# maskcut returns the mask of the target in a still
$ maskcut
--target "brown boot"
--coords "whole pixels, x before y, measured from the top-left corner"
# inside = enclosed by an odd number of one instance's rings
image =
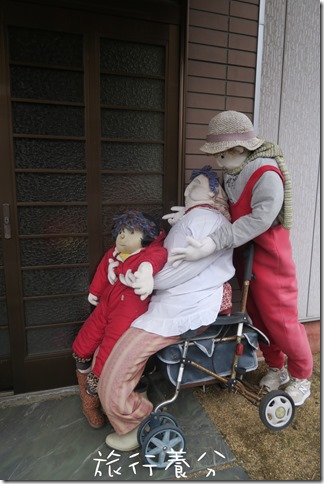
[[[92,396],[86,393],[82,400],[82,404],[83,412],[87,419],[89,424],[92,428],[99,429],[105,425],[105,418],[101,411],[100,401],[98,396]]]
[[[87,379],[87,373],[80,373],[77,369],[76,373],[80,392],[80,396],[82,403],[83,412],[87,419],[90,426],[97,429],[101,428],[105,423],[105,418],[100,409],[100,402],[98,396],[92,396],[86,393]]]
[[[76,369],[77,382],[78,380],[80,396],[80,397],[82,401],[86,392],[87,378],[87,373],[82,373],[77,370]]]

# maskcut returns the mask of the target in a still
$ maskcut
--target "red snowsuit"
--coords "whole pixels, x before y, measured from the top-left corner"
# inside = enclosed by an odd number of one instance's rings
[[[101,260],[89,289],[90,293],[100,298],[100,302],[81,328],[72,346],[74,352],[79,356],[85,358],[91,358],[98,347],[92,372],[99,378],[103,367],[113,347],[122,334],[127,330],[133,321],[147,310],[150,299],[148,296],[143,302],[133,289],[121,283],[118,276],[126,273],[130,268],[134,273],[142,262],[150,262],[153,267],[153,276],[162,269],[166,262],[168,255],[167,251],[163,246],[163,241],[166,235],[163,230],[158,238],[149,245],[138,252],[132,254],[123,262],[118,256],[113,256],[115,246],[108,250]],[[118,260],[119,264],[115,269],[117,280],[113,285],[108,282],[108,269],[109,259]]]
[[[304,326],[298,322],[297,300],[298,296],[297,281],[288,231],[280,224],[270,228],[265,232],[254,239],[255,247],[253,269],[256,278],[251,281],[247,303],[247,311],[255,326],[267,335],[270,341],[270,347],[260,342],[260,347],[264,355],[266,362],[270,367],[279,368],[284,367],[285,353],[288,358],[288,370],[292,376],[301,379],[307,378],[312,374],[313,358]],[[252,192],[255,185],[265,171],[270,170],[277,172],[282,177],[280,170],[270,165],[261,167],[254,172],[248,181],[238,201],[230,206],[233,223],[239,218],[252,212],[251,206]],[[234,264],[237,270],[238,281],[242,285],[243,273],[243,252],[245,245],[234,250]]]

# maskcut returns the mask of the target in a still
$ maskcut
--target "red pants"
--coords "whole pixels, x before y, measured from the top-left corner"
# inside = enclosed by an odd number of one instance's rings
[[[72,346],[73,350],[78,356],[90,359],[98,348],[92,371],[99,378],[103,367],[115,344],[122,335],[130,326],[133,321],[147,310],[149,299],[141,301],[139,296],[134,294],[134,291],[125,289],[122,298],[118,296],[118,300],[112,298],[112,294],[104,294],[100,302],[81,328]]]
[[[247,311],[252,320],[254,325],[267,335],[271,343],[268,347],[260,341],[260,346],[267,364],[272,367],[281,368],[284,364],[286,354],[288,359],[287,364],[290,375],[302,379],[312,375],[313,361],[312,354],[304,326],[298,320],[298,312],[297,308],[298,294],[297,283],[289,235],[289,231],[278,225],[255,239],[255,249],[253,269],[256,278],[251,280],[247,304]],[[243,274],[243,265],[242,248],[235,249],[234,261],[237,271],[238,280],[242,284]]]

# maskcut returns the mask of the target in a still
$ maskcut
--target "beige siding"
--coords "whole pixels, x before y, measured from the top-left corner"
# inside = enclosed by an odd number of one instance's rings
[[[278,142],[283,150],[292,177],[294,196],[294,226],[291,232],[291,237],[299,287],[299,312],[300,320],[318,319],[320,315],[320,304],[319,289],[320,279],[319,222],[319,196],[318,191],[320,144],[320,3],[316,0],[267,0],[265,8],[265,20],[260,105],[259,132],[271,141]]]

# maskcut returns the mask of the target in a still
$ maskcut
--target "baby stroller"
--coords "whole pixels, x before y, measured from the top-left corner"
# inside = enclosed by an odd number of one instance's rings
[[[164,412],[164,408],[176,400],[181,389],[187,387],[195,387],[218,382],[229,391],[243,395],[246,399],[259,408],[260,419],[267,428],[277,431],[284,429],[292,422],[295,412],[294,401],[285,391],[277,390],[268,392],[264,389],[243,380],[245,374],[256,369],[258,365],[257,359],[258,341],[260,340],[269,346],[269,340],[262,332],[253,326],[246,312],[246,305],[250,281],[253,277],[252,270],[254,251],[254,245],[252,241],[245,252],[245,269],[240,311],[230,315],[219,315],[215,321],[202,333],[197,335],[197,331],[191,330],[182,335],[181,341],[165,348],[156,354],[161,367],[170,381],[176,388],[173,397],[157,405],[149,417],[144,420],[139,427],[137,436],[141,449],[143,461],[158,468],[165,468],[169,462],[169,453],[176,451],[186,451],[186,439],[176,420],[171,414]]]

